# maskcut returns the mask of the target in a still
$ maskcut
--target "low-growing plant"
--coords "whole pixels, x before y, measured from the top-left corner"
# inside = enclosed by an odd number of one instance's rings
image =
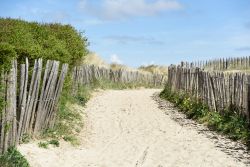
[[[85,85],[87,86],[82,86],[78,87],[77,93],[76,96],[73,97],[75,98],[77,103],[84,106],[90,98],[90,93],[92,90],[91,86]]]
[[[76,146],[80,144],[78,140],[75,136],[69,135],[71,136],[67,136],[63,137],[64,140],[71,143],[73,146]]]
[[[38,145],[41,149],[42,148],[47,149],[49,145],[49,143],[47,142],[39,142]]]
[[[194,119],[196,119],[198,122],[206,124],[211,130],[214,130],[226,135],[230,138],[234,140],[240,140],[244,142],[247,146],[250,142],[250,136],[249,125],[245,117],[239,114],[240,109],[234,106],[230,106],[222,111],[218,112],[214,111],[211,111],[207,105],[198,100],[194,99],[188,94],[183,92],[179,92],[171,91],[170,87],[166,86],[164,90],[160,93],[160,97],[167,100],[171,102],[178,108],[187,115],[187,118]]]
[[[60,144],[58,140],[53,139],[49,141],[48,140],[48,144],[50,144],[56,147],[59,147]]]
[[[10,147],[7,151],[7,152],[0,156],[0,166],[3,167],[28,167],[30,166],[28,162],[22,154],[21,156],[21,154],[16,148],[12,147]]]
[[[38,145],[40,148],[44,148],[47,149],[49,145],[52,145],[56,147],[59,147],[60,144],[58,140],[54,139],[51,139],[51,140],[44,142],[39,142]]]
[[[32,137],[28,134],[26,133],[24,134],[23,134],[21,139],[21,143],[26,143],[30,142],[31,138]]]

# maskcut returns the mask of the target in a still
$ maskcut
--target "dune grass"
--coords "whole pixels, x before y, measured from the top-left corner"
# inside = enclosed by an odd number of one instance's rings
[[[164,90],[160,93],[160,97],[167,100],[171,102],[181,111],[186,114],[189,119],[194,119],[198,121],[200,123],[202,123],[206,125],[212,130],[216,131],[229,137],[230,139],[235,140],[240,140],[250,148],[250,136],[249,125],[245,117],[239,114],[239,109],[233,106],[226,108],[222,111],[218,112],[212,111],[208,108],[208,106],[199,101],[193,99],[187,94],[183,92],[173,92],[167,85]]]

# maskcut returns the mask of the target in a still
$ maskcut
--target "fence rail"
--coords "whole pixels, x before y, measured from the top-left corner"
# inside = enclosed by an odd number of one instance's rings
[[[80,85],[89,84],[95,80],[102,79],[110,80],[111,81],[121,83],[140,83],[144,85],[159,86],[160,86],[164,85],[167,78],[163,75],[157,74],[145,73],[137,71],[122,70],[114,70],[106,68],[99,67],[91,65],[86,65],[82,66],[74,67],[72,76],[73,78],[73,84],[76,89],[78,85]]]
[[[173,91],[183,91],[189,94],[194,97],[198,100],[202,100],[206,104],[208,105],[211,110],[216,111],[222,111],[226,108],[230,106],[235,106],[239,108],[241,112],[241,114],[247,117],[249,122],[249,116],[250,94],[250,76],[243,73],[226,74],[222,72],[206,72],[198,68],[185,68],[181,66],[170,66],[168,73],[168,81],[167,83]]]
[[[39,133],[43,129],[53,126],[55,119],[59,97],[62,90],[65,77],[67,75],[68,65],[64,63],[60,69],[58,61],[47,61],[45,69],[43,69],[43,64],[42,59],[35,60],[34,64],[34,68],[29,71],[29,63],[27,58],[25,64],[20,64],[20,71],[18,68],[17,61],[13,61],[12,66],[9,72],[1,72],[1,86],[2,84],[1,97],[4,102],[3,110],[1,111],[0,118],[0,152],[5,152],[9,146],[14,146],[18,144],[21,140],[24,134],[35,134]]]

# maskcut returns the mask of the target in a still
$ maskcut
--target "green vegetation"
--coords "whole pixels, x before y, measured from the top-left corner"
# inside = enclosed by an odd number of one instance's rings
[[[2,77],[1,75],[3,71],[3,70],[8,71],[11,67],[11,63],[13,59],[17,57],[17,55],[15,51],[14,52],[14,47],[7,43],[1,43],[0,41],[0,110],[1,112],[5,104],[5,100],[3,96],[2,95],[4,92],[3,86],[1,82],[2,81]],[[1,39],[1,34],[0,37]]]
[[[72,135],[68,135],[62,138],[64,139],[64,140],[71,143],[73,146],[76,146],[80,144],[77,138],[75,138],[77,137]],[[79,132],[78,131],[78,133],[79,133]]]
[[[0,166],[3,167],[28,167],[30,166],[28,162],[24,157],[24,156],[21,155],[20,152],[17,151],[16,148],[12,147],[10,148],[9,148],[7,152],[4,154],[0,156]]]
[[[14,47],[8,43],[1,42],[0,45],[0,70],[1,72],[4,68],[6,71],[10,69],[12,60],[17,57],[17,53],[15,51]]]
[[[31,140],[31,136],[30,135],[25,133],[25,134],[22,135],[21,143],[27,143]]]
[[[49,145],[52,145],[56,147],[59,147],[60,144],[58,140],[53,139],[45,142],[39,142],[38,145],[41,149],[42,148],[47,149]]]
[[[49,144],[48,142],[39,142],[38,145],[41,149],[42,148],[47,149]]]
[[[50,140],[48,143],[56,147],[59,147],[60,144],[58,140],[56,140],[52,139],[54,140]]]
[[[69,63],[70,65],[74,65],[85,56],[89,52],[86,48],[88,44],[87,39],[82,32],[78,32],[70,25],[64,25],[57,23],[43,24],[35,22],[28,22],[18,19],[0,18],[0,59],[1,65],[9,62],[5,60],[11,60],[14,56],[19,60],[24,60],[26,57],[32,60],[38,58],[42,58],[46,60],[50,59],[53,60],[57,60],[63,63]]]
[[[188,118],[192,119],[196,119],[198,122],[206,124],[211,130],[214,130],[221,133],[226,135],[230,138],[234,140],[240,140],[242,141],[249,146],[250,139],[250,135],[249,126],[246,119],[241,115],[237,113],[239,113],[238,109],[232,106],[223,110],[224,111],[218,112],[210,111],[208,107],[200,101],[196,102],[198,101],[193,99],[189,95],[184,93],[185,92],[173,92],[167,85],[164,90],[160,93],[160,97],[167,100],[171,102],[183,112],[187,115]]]

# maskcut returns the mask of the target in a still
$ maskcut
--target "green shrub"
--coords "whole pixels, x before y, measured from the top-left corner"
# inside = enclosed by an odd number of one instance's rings
[[[17,149],[13,147],[12,147],[10,148],[9,148],[7,152],[4,154],[0,156],[0,166],[3,167],[28,167],[30,166],[28,162],[24,157],[24,156],[21,155],[19,151],[17,151]]]
[[[29,22],[18,19],[4,18],[0,18],[0,55],[7,56],[5,51],[11,51],[11,53],[17,55],[19,62],[24,60],[26,56],[27,57],[32,60],[34,59],[41,58],[48,60],[48,59],[60,61],[64,63],[69,63],[70,65],[74,65],[81,61],[84,56],[88,53],[87,47],[88,43],[87,39],[82,32],[79,32],[74,28],[70,25],[64,25],[57,23],[53,23],[45,24],[34,22]],[[0,62],[4,60],[0,56]],[[1,45],[4,45],[3,49],[5,50],[1,49]],[[10,58],[14,56],[8,56]]]

